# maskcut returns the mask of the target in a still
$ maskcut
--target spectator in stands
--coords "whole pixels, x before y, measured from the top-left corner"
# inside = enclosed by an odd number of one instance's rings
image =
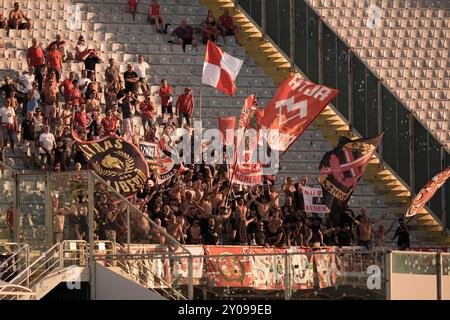
[[[72,88],[73,90],[73,82],[75,78],[75,74],[74,72],[70,72],[68,78],[63,81],[59,84],[58,89],[58,90],[62,97],[63,96],[66,103],[68,103],[70,99],[71,93]]]
[[[116,64],[114,59],[110,57],[109,62],[109,66],[106,68],[105,73],[105,77],[106,85],[113,85],[111,84],[122,82],[120,76],[120,71]]]
[[[66,46],[66,42],[63,40],[61,35],[59,34],[57,34],[55,40],[49,44],[49,45],[46,49],[47,53],[50,50],[53,45],[56,45],[57,49],[61,53],[63,61],[64,63],[67,59]]]
[[[23,153],[25,166],[29,169],[35,163],[36,157],[35,138],[34,129],[33,112],[27,112],[26,116],[22,122],[21,127],[21,142],[23,149]]]
[[[387,230],[384,229],[384,225],[380,224],[378,225],[377,229],[373,231],[373,232],[375,236],[375,246],[380,247],[384,247],[385,245],[385,236],[391,231],[393,227],[395,222],[393,221],[390,226]]]
[[[38,84],[38,88],[41,93],[43,89],[44,80],[48,77],[47,76],[48,69],[46,65],[47,64],[41,64],[35,71],[35,80],[36,80]]]
[[[202,36],[202,42],[206,45],[208,40],[209,40],[213,42],[219,41],[218,40],[220,36],[220,32],[218,28],[217,27],[217,22],[213,14],[212,10],[208,10],[208,14],[203,23]]]
[[[397,243],[398,249],[402,251],[409,250],[410,248],[410,231],[408,226],[405,222],[403,218],[399,218],[401,219],[398,219],[399,225],[396,230],[394,235],[395,236],[391,239],[394,240],[398,237]]]
[[[152,1],[149,7],[148,18],[149,23],[154,26],[154,31],[161,33],[167,34],[167,29],[168,25],[171,25],[169,23],[165,24],[165,19],[161,14],[160,9],[160,5],[157,0],[152,0]]]
[[[171,35],[174,37],[177,44],[182,45],[183,51],[185,52],[186,45],[192,45],[196,50],[197,48],[198,42],[194,35],[194,29],[186,23],[188,22],[184,18],[181,22],[179,27],[178,27],[173,31]]]
[[[16,131],[19,129],[15,110],[12,105],[13,97],[7,97],[5,103],[5,104],[0,110],[0,121],[3,138],[3,147],[6,147],[9,141],[10,146],[13,153],[15,153],[15,141]]]
[[[229,15],[229,11],[228,9],[224,9],[224,11],[223,15],[219,17],[218,26],[218,27],[221,32],[222,37],[224,38],[227,36],[234,36],[236,40],[236,43],[239,43],[238,38],[238,29],[236,25],[234,23],[233,18]]]
[[[33,114],[38,107],[39,107],[40,95],[37,82],[32,82],[32,87],[30,91],[28,91],[27,96],[26,112],[30,112]]]
[[[9,29],[23,30],[24,29],[31,30],[32,25],[31,21],[26,15],[21,9],[20,9],[18,1],[14,3],[14,8],[10,13],[9,15],[8,26]]]
[[[126,95],[120,100],[119,99],[120,104],[120,108],[122,112],[123,122],[123,127],[125,132],[134,132],[134,125],[133,121],[135,113],[135,105],[134,96],[132,92],[128,91]]]
[[[361,215],[361,220],[359,221],[358,219],[354,218],[349,215],[357,226],[358,228],[359,235],[358,242],[358,246],[363,246],[367,248],[369,251],[372,247],[372,225],[377,223],[383,219],[388,215],[384,214],[381,218],[374,220],[370,220],[367,215],[365,207],[360,209]]]
[[[0,87],[0,91],[2,91],[5,97],[5,98],[9,98],[13,96],[16,92],[16,88],[14,87],[12,79],[8,76],[5,76],[4,79],[4,84]]]
[[[46,56],[46,60],[49,71],[54,71],[56,75],[56,80],[59,81],[60,79],[62,68],[62,56],[61,52],[57,49],[57,45],[53,44],[48,52]]]
[[[307,220],[308,224],[308,234],[307,236],[306,245],[315,248],[326,245],[324,243],[324,239],[323,234],[321,229],[322,227],[322,220],[318,215],[318,213],[313,213],[312,217],[311,217]]]
[[[179,123],[179,126],[182,127],[183,119],[185,119],[188,126],[190,127],[191,125],[191,119],[193,115],[194,109],[194,98],[192,94],[192,89],[188,87],[186,87],[184,93],[179,96],[176,103],[176,107],[178,112],[179,120],[178,118]]]
[[[170,114],[168,115],[173,116],[172,104],[173,98],[173,91],[172,87],[168,84],[167,80],[163,79],[161,81],[161,86],[159,92],[159,96],[161,101],[162,115],[164,119],[165,115],[166,114]]]
[[[3,16],[3,12],[0,12],[0,28],[6,29],[7,27],[7,19]],[[1,49],[1,45],[0,47]]]
[[[135,16],[137,12],[137,8],[139,0],[128,0],[128,7],[129,13],[131,13],[133,17],[133,21],[135,21]]]
[[[146,76],[148,70],[149,72],[150,67],[148,63],[144,61],[144,56],[142,55],[138,55],[138,62],[134,65],[134,69],[138,77],[139,78],[138,83],[141,87],[143,93],[144,95],[146,91],[148,91],[147,77]]]
[[[119,118],[114,115],[112,109],[110,109],[106,111],[106,115],[101,121],[104,131],[104,135],[106,136],[115,134],[118,128],[118,126]]]
[[[343,229],[339,228],[335,236],[335,242],[338,246],[342,247],[343,246],[350,246],[354,244],[354,236],[349,224],[348,223],[344,224]]]
[[[32,66],[35,68],[36,72],[38,68],[45,63],[45,55],[41,46],[39,42],[36,38],[32,38],[32,47],[28,48],[26,56],[27,60],[28,66]]]
[[[101,63],[101,59],[96,49],[88,49],[85,42],[84,36],[81,35],[78,40],[78,42],[76,46],[76,55],[79,62],[84,62],[85,68],[83,69],[88,70],[95,72],[95,65],[99,63]]]
[[[51,167],[53,155],[54,153],[54,148],[56,147],[56,143],[55,136],[50,132],[50,128],[47,124],[43,126],[43,131],[40,135],[39,138],[39,142],[41,158],[41,170],[44,171],[47,169],[46,166],[47,165]]]
[[[92,81],[88,76],[88,74],[87,70],[82,70],[80,79],[78,81],[78,86],[83,96],[84,95],[85,95],[88,88],[88,86]]]
[[[17,95],[21,98],[22,106],[23,104],[22,111],[22,115],[24,116],[26,114],[27,110],[28,97],[28,93],[33,90],[33,86],[32,85],[35,79],[35,71],[33,66],[29,66],[28,71],[24,71],[23,73],[16,81],[19,86],[18,87],[19,91],[18,89]]]
[[[153,118],[153,114],[155,110],[155,107],[151,99],[151,97],[149,93],[148,92],[145,96],[145,100],[140,103],[139,105],[139,109],[141,114],[143,126],[146,131],[153,127],[154,122]]]
[[[125,88],[126,92],[130,92],[134,94],[138,94],[137,93],[139,82],[139,78],[137,73],[133,70],[133,66],[129,63],[127,66],[127,71],[125,71],[123,76],[124,78],[125,84]]]

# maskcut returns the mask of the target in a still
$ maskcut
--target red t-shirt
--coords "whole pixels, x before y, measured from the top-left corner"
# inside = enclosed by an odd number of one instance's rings
[[[160,14],[160,5],[158,4],[151,4],[151,16],[159,16]]]
[[[65,80],[64,80],[62,84],[64,88],[64,92],[65,98],[69,97],[69,93],[70,94],[73,87],[73,84],[71,80],[67,79]]]
[[[66,91],[65,90],[66,101],[69,105],[73,106],[77,106],[80,105],[81,101],[81,93],[79,89],[71,87],[71,88]]]
[[[152,104],[153,103],[147,103],[144,101],[140,103],[140,109],[142,113],[142,118],[145,119],[151,118],[153,117],[154,107]]]
[[[173,94],[173,92],[172,88],[168,85],[167,87],[161,87],[159,93],[161,100],[161,105],[164,106],[168,106],[169,101],[170,97],[163,97],[163,95],[168,94]]]
[[[194,107],[193,102],[193,96],[185,93],[181,95],[180,95],[177,100],[177,106],[180,113],[189,113],[189,114],[193,111]]]
[[[105,131],[105,134],[109,134],[114,133],[117,129],[117,119],[114,115],[111,119],[109,119],[106,117],[103,118],[101,122]]]
[[[34,48],[35,47],[31,47],[27,50],[27,54],[26,57],[31,60],[30,61],[31,65],[35,68],[36,68],[44,63],[44,54],[42,48],[38,47]]]
[[[231,16],[227,16],[223,15],[219,18],[219,22],[224,28],[229,29],[231,29],[233,25],[233,18]]]
[[[85,111],[77,111],[74,116],[76,124],[81,127],[86,128],[87,124],[87,115]]]
[[[60,51],[56,50],[54,51],[50,51],[47,55],[47,64],[49,68],[53,68],[59,70],[61,69],[61,63],[62,55]]]

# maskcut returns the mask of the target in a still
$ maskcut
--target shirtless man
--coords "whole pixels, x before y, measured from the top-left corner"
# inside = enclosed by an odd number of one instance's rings
[[[266,197],[265,196],[261,196],[259,201],[255,200],[254,202],[256,205],[258,214],[260,217],[262,221],[267,222],[269,221],[269,211],[275,204],[280,195],[279,193],[275,198],[269,201],[266,201]]]
[[[201,232],[200,221],[199,220],[195,220],[193,223],[193,225],[188,230],[190,238],[190,244],[201,244],[202,242],[202,237]]]
[[[152,238],[152,243],[161,245],[165,244],[166,240],[165,236],[161,233],[165,233],[166,232],[166,228],[162,227],[161,223],[161,219],[157,218],[155,220],[156,226],[153,226],[151,230]]]
[[[19,3],[15,1],[14,5],[14,9],[9,13],[8,28],[11,29],[22,30],[24,29],[31,30],[32,25],[31,21],[19,7]],[[24,19],[27,22],[23,22]]]
[[[389,228],[385,231],[384,229],[384,225],[380,224],[378,226],[376,230],[373,230],[375,237],[375,246],[378,247],[384,247],[385,245],[385,237],[392,229],[394,225],[395,221],[393,221]]]
[[[179,224],[175,215],[173,214],[171,214],[169,218],[169,223],[167,227],[167,233],[175,239],[183,244],[184,244],[183,230],[181,224]]]
[[[65,215],[65,208],[61,208],[57,210],[56,211],[54,217],[55,238],[56,243],[61,242],[64,240],[64,235]]]
[[[365,208],[361,208],[360,210],[362,218],[360,222],[354,218],[348,213],[349,217],[351,217],[351,218],[358,227],[359,233],[358,246],[363,246],[370,250],[372,246],[372,225],[377,223],[383,219],[387,216],[387,213],[378,219],[374,220],[370,220],[367,215],[366,210]]]
[[[54,79],[49,79],[45,85],[44,92],[44,108],[43,112],[45,124],[51,124],[56,117],[56,110],[57,110],[56,106],[58,102],[58,93],[59,93],[57,80],[53,78]]]

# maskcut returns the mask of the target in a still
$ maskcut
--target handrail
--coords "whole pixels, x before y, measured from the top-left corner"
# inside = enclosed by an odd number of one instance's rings
[[[17,250],[13,254],[0,264],[0,271],[2,276],[6,273],[6,277],[1,280],[8,282],[9,278],[15,276],[15,272],[14,269],[17,268],[18,273],[24,269],[22,267],[24,264],[27,269],[29,262],[29,248],[28,244],[19,244]],[[2,269],[4,265],[7,268]],[[8,275],[8,273],[9,272],[12,274]]]
[[[119,260],[118,264],[122,270],[126,272],[132,277],[140,284],[154,292],[160,294],[154,288],[148,286],[146,281],[130,271],[130,267],[126,264],[131,260],[138,265],[138,270],[145,270],[147,274],[151,274],[155,280],[156,279],[161,285],[157,287],[160,289],[169,297],[176,300],[188,300],[183,295],[170,284],[160,277],[153,272],[153,270],[144,264],[141,260],[137,259],[125,259],[125,262]],[[118,252],[123,251],[125,256],[127,254],[127,250],[119,244],[116,244],[117,250],[118,248],[116,258],[120,253]],[[171,291],[166,290],[165,287],[171,288]],[[155,281],[152,282],[155,283]]]
[[[26,287],[31,288],[39,282],[42,278],[48,274],[53,270],[55,266],[60,266],[60,262],[61,256],[58,254],[56,257],[57,261],[52,263],[50,266],[46,266],[43,273],[39,275],[35,278],[30,281],[31,277],[36,274],[39,269],[47,264],[53,259],[55,258],[55,252],[59,253],[61,250],[61,243],[57,243],[45,252],[25,269],[12,279],[9,283],[15,285],[24,286],[24,283],[26,283]],[[4,299],[5,297],[0,296],[0,300]],[[3,288],[0,292],[4,291]]]

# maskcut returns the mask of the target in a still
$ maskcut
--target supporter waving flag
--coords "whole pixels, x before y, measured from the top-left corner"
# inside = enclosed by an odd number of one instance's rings
[[[338,94],[338,90],[315,84],[309,80],[303,79],[297,74],[293,74],[281,84],[272,100],[268,103],[263,112],[262,126],[264,137],[271,149],[279,151],[281,154],[285,152],[309,126],[333,98]]]
[[[202,83],[213,87],[230,96],[234,96],[236,89],[235,80],[243,64],[243,60],[238,59],[225,52],[212,42],[208,40],[203,70]]]
[[[352,140],[346,137],[341,137],[338,144],[335,149],[326,153],[320,163],[319,168],[321,172],[318,180],[322,187],[323,193],[323,204],[327,205],[332,211],[340,212],[345,210],[347,203],[356,187],[376,149],[381,142],[383,133],[373,138]]]

